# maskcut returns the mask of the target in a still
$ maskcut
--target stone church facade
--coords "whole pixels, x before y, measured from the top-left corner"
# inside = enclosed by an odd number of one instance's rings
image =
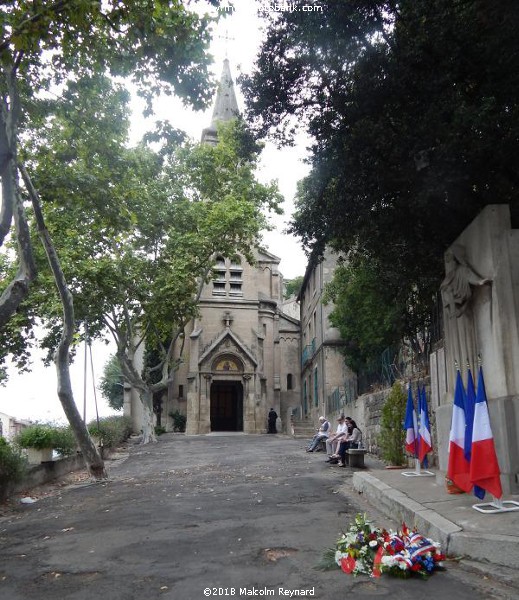
[[[181,363],[167,394],[162,400],[161,423],[168,430],[172,429],[171,414],[177,411],[187,417],[186,433],[192,435],[209,433],[215,431],[232,431],[248,433],[264,433],[267,428],[267,414],[272,406],[280,418],[281,431],[288,431],[292,412],[300,406],[300,333],[299,320],[283,312],[283,279],[279,269],[280,259],[261,247],[255,250],[255,262],[252,266],[242,257],[232,260],[224,256],[217,256],[212,281],[205,285],[200,298],[199,315],[185,331],[182,351],[178,347],[176,358],[181,358]],[[234,118],[239,112],[228,60],[225,60],[215,102],[211,125],[202,131],[202,143],[217,143],[217,123]],[[140,409],[138,398],[132,398],[130,411],[137,431]]]
[[[268,411],[272,406],[281,418],[284,429],[291,410],[299,405],[300,351],[299,321],[284,314],[280,309],[282,302],[282,277],[278,269],[280,259],[259,248],[256,252],[256,264],[252,266],[242,260],[232,261],[222,256],[217,258],[215,277],[205,288],[200,299],[200,315],[188,330],[183,364],[177,374],[177,386],[171,404],[173,410],[185,411],[187,418],[186,433],[191,434],[204,434],[214,431],[242,431],[246,433],[265,433]]]

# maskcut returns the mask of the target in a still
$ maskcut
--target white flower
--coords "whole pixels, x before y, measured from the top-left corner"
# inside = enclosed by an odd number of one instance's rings
[[[362,560],[358,559],[357,559],[354,571],[356,573],[365,573],[366,571],[366,567],[365,563]]]
[[[389,567],[395,566],[396,562],[395,557],[390,555],[386,555],[382,556],[381,561],[382,565]]]
[[[378,541],[376,540],[372,540],[369,542],[369,546],[372,548],[373,548],[377,547],[378,543]]]

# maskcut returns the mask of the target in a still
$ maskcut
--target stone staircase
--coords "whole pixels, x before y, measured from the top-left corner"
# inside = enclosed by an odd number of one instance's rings
[[[307,419],[293,419],[292,424],[292,434],[294,438],[304,438],[309,440],[315,435],[316,431],[316,425]]]

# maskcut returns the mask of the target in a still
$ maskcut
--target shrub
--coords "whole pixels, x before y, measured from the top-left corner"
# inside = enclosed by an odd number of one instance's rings
[[[173,432],[185,432],[186,426],[187,416],[183,415],[177,410],[174,412],[170,412],[169,415],[173,421]]]
[[[51,448],[57,451],[60,455],[64,456],[72,454],[76,447],[76,440],[70,428],[62,426],[54,426],[50,424],[34,424],[22,429],[15,439],[15,444],[21,448],[29,448],[40,449]]]
[[[403,426],[405,417],[406,399],[405,391],[400,383],[396,382],[393,386],[383,406],[381,416],[381,431],[379,437],[379,443],[382,453],[382,458],[393,465],[401,465],[405,464],[406,460],[404,449],[405,441],[405,433]]]
[[[54,430],[54,440],[53,449],[58,452],[60,456],[68,456],[74,453],[77,447],[77,443],[73,432],[70,427],[59,427]]]
[[[166,433],[166,431],[165,427],[161,426],[155,426],[154,430],[156,435],[159,436],[165,433]]]
[[[15,439],[15,444],[21,448],[32,448],[37,449],[54,448],[54,443],[56,439],[55,433],[55,429],[49,425],[43,424],[34,424],[22,429],[17,435]]]
[[[132,432],[132,422],[129,417],[121,416],[109,416],[91,422],[88,426],[89,433],[93,436],[99,437],[104,447],[115,447],[129,438]]]
[[[25,473],[26,461],[17,449],[9,444],[4,438],[0,437],[0,488],[4,488],[8,483],[20,481]]]

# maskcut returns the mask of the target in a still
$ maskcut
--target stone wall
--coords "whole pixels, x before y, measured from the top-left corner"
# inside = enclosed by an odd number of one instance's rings
[[[0,501],[14,494],[28,490],[43,484],[48,483],[66,474],[85,468],[85,463],[82,455],[78,453],[76,455],[60,459],[44,462],[40,464],[29,466],[22,481],[16,483],[12,483],[0,489]]]
[[[363,444],[370,453],[380,457],[380,450],[378,441],[380,433],[380,423],[383,405],[392,388],[388,388],[358,396],[355,400],[346,403],[339,412],[327,417],[334,423],[341,412],[354,419],[361,430],[363,434]],[[426,380],[426,389],[433,447],[433,451],[429,456],[429,466],[434,466],[437,464],[436,421],[436,412],[435,407],[431,405],[430,386]],[[411,460],[409,466],[414,466],[414,461]],[[413,382],[413,390],[416,386]]]

